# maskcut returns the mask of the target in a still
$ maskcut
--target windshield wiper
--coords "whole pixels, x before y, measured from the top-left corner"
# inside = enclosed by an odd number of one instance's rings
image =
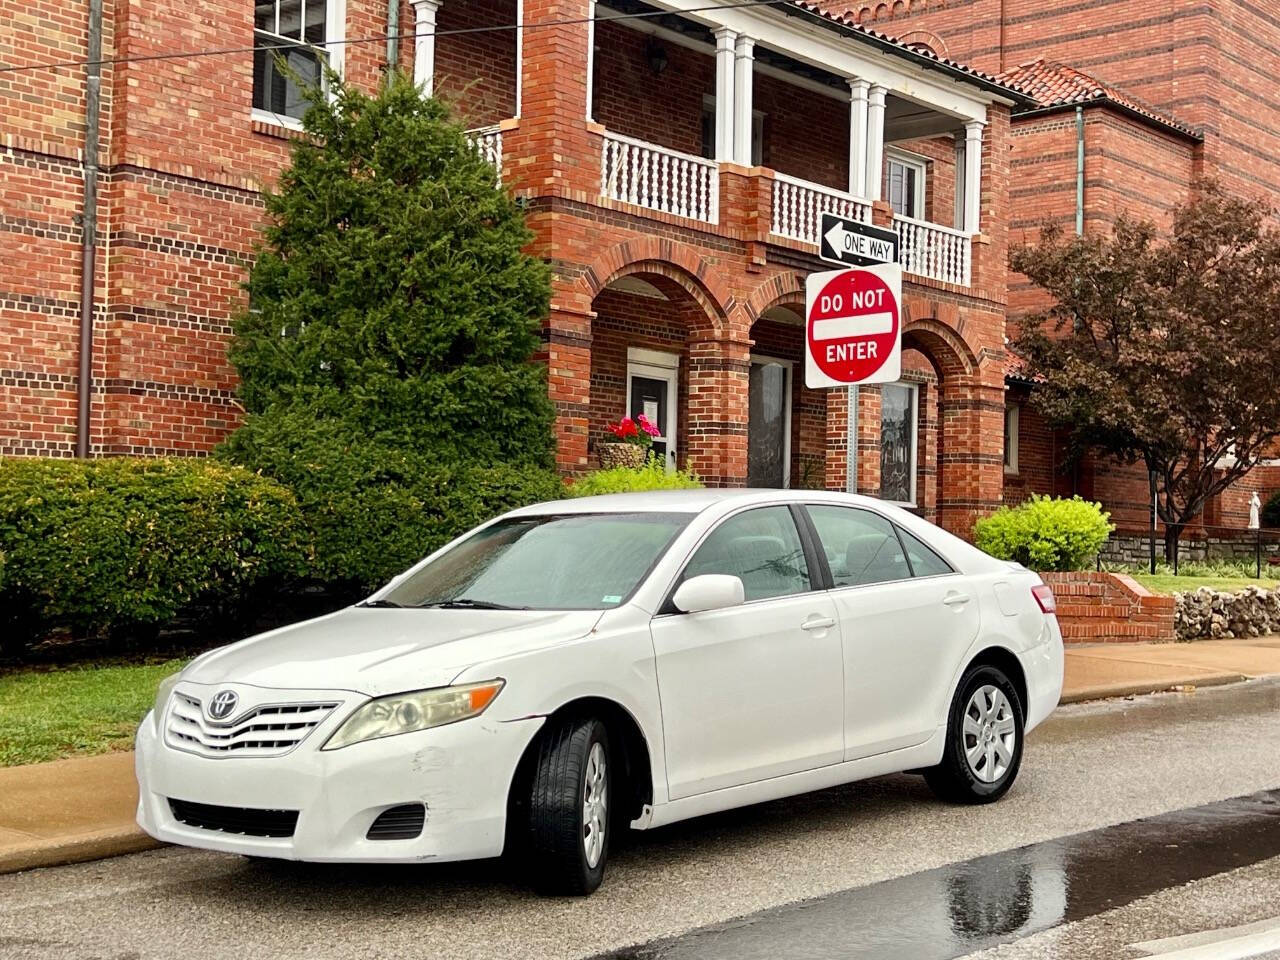
[[[452,609],[512,610],[529,610],[528,606],[513,606],[490,601],[468,598],[457,598],[453,599],[424,604],[421,606],[429,608]]]
[[[377,608],[406,608],[407,605],[399,602],[387,599],[374,599],[361,602],[356,605],[360,607]]]

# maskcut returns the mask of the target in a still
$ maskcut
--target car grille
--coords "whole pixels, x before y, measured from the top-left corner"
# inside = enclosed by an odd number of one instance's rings
[[[425,804],[415,803],[393,807],[380,814],[367,831],[367,840],[384,840],[411,839],[420,836],[425,822]]]
[[[268,757],[282,755],[295,747],[336,708],[338,702],[323,702],[265,705],[253,709],[226,722],[211,722],[204,717],[201,700],[177,690],[173,695],[166,728],[170,746],[209,757]]]
[[[291,837],[294,833],[299,812],[292,810],[259,809],[219,806],[169,798],[169,805],[175,819],[184,824],[202,829],[240,835],[277,838]]]

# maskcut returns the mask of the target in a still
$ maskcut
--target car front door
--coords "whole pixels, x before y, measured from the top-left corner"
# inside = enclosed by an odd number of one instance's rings
[[[930,738],[947,706],[952,676],[978,630],[978,603],[969,586],[936,552],[874,511],[859,508],[814,504],[806,507],[830,571],[832,586],[830,594],[838,610],[844,646],[846,759],[855,759],[916,745]]]
[[[813,556],[807,555],[793,512],[786,504],[747,509],[725,519],[697,546],[681,578],[713,573],[735,575],[743,581],[746,603],[730,608],[693,613],[664,612],[653,619],[652,626],[665,739],[669,791],[672,800],[840,762],[844,756],[843,655],[835,606],[828,593],[814,589]]]

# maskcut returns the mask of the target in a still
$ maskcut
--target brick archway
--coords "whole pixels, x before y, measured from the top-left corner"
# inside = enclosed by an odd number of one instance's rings
[[[766,311],[772,307],[796,301],[803,303],[805,298],[805,275],[796,273],[784,273],[775,276],[759,284],[746,300],[745,307],[748,323],[753,324]]]

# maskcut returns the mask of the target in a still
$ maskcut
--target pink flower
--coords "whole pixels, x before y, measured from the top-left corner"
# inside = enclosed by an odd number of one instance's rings
[[[644,431],[652,437],[660,436],[660,431],[645,415],[641,414],[636,418],[639,425]]]

